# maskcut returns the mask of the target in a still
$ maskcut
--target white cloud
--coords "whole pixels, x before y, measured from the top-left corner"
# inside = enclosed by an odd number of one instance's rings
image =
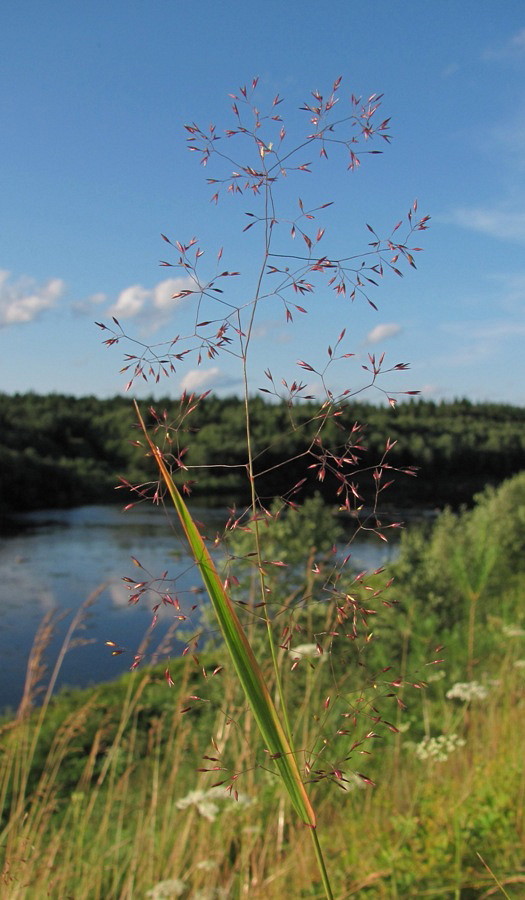
[[[10,272],[0,269],[0,327],[31,322],[39,316],[42,312],[55,306],[65,290],[65,283],[60,279],[54,278],[40,285],[32,278],[24,276],[14,281],[10,281]]]
[[[503,208],[463,207],[455,210],[450,217],[451,222],[467,229],[474,230],[498,239],[521,243],[525,243],[525,212],[508,210]]]
[[[481,324],[471,329],[470,336],[478,340],[485,340],[493,345],[498,340],[517,337],[521,335],[525,335],[525,321],[510,321],[506,320],[494,321]]]
[[[216,366],[209,369],[194,369],[187,372],[181,380],[180,385],[181,391],[191,392],[205,388],[205,389],[220,376],[220,369]]]
[[[155,331],[169,320],[170,315],[180,304],[180,299],[173,299],[173,295],[185,290],[190,290],[195,286],[191,278],[179,277],[164,280],[151,288],[146,288],[141,285],[132,285],[121,291],[116,301],[107,311],[109,315],[114,316],[118,319],[140,318],[149,331]]]
[[[183,290],[190,290],[195,287],[194,283],[191,278],[179,277],[181,278],[168,279],[156,285],[153,289],[153,297],[152,299],[154,308],[160,310],[166,310],[170,311],[178,305],[181,300],[174,300],[173,295]]]
[[[443,392],[443,388],[439,385],[435,383],[428,383],[423,385],[420,389],[420,393],[423,398],[427,398],[431,399],[440,396]]]
[[[82,316],[89,315],[93,315],[95,311],[94,308],[99,306],[104,303],[107,303],[108,298],[106,294],[99,292],[81,300],[73,302],[71,308],[74,314]]]
[[[511,38],[510,45],[512,48],[524,53],[525,53],[525,28],[523,28],[518,32]]]
[[[101,292],[97,292],[99,293],[94,294],[87,298],[86,302],[94,305],[98,305],[106,301],[107,299],[106,295]]]
[[[483,58],[488,61],[495,60],[511,60],[518,59],[525,56],[525,28],[522,28],[508,39],[507,41],[497,46],[489,48],[483,53]]]
[[[384,323],[376,326],[366,335],[366,343],[376,343],[393,337],[399,334],[402,330],[400,325],[393,323]]]
[[[127,288],[120,292],[116,302],[108,311],[112,316],[123,319],[133,317],[139,314],[143,309],[148,299],[152,297],[152,291],[144,288],[139,285],[135,285]]]

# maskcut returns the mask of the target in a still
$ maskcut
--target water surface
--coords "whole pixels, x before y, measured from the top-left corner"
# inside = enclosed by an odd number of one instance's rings
[[[22,696],[29,655],[38,629],[47,613],[54,613],[54,632],[45,655],[49,676],[73,618],[79,613],[82,620],[60,668],[57,685],[83,686],[116,677],[130,668],[134,655],[149,630],[148,656],[159,656],[168,631],[175,634],[182,626],[186,636],[199,629],[199,610],[191,608],[201,601],[199,576],[186,552],[182,538],[169,524],[163,511],[151,506],[141,505],[125,512],[114,506],[89,506],[68,510],[41,511],[21,517],[21,530],[0,540],[0,655],[3,662],[0,683],[0,708],[17,706]],[[135,566],[131,557],[136,557],[153,578],[160,578],[167,572],[167,585],[156,585],[177,594],[187,621],[179,624],[173,606],[159,609],[159,621],[151,631],[152,607],[159,598],[151,595],[131,607],[123,576],[142,581],[151,577]],[[361,538],[352,545],[352,563],[359,568],[376,568],[391,556],[395,548],[380,541]],[[207,534],[212,537],[221,526],[222,515],[213,511],[193,509],[193,514],[205,524]],[[114,657],[106,644],[109,639],[130,652]],[[178,655],[184,644],[171,639],[172,655]]]

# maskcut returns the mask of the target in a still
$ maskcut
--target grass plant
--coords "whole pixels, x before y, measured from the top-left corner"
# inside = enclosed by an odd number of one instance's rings
[[[313,858],[309,860],[307,828],[281,811],[279,782],[268,772],[253,769],[254,720],[247,713],[236,678],[225,670],[208,701],[189,714],[183,712],[188,694],[198,689],[200,678],[190,657],[172,662],[173,687],[167,692],[163,665],[130,673],[114,683],[52,697],[43,718],[38,708],[2,725],[2,825],[0,835],[3,896],[25,900],[37,897],[66,898],[209,897],[321,897],[324,892]],[[504,653],[494,634],[492,669],[487,674],[487,698],[466,704],[446,696],[453,686],[448,676],[427,685],[425,721],[414,696],[405,715],[409,724],[366,763],[377,784],[375,788],[355,779],[342,791],[322,784],[311,787],[336,897],[480,898],[501,895],[521,897],[524,889],[525,784],[522,749],[525,740],[524,679],[519,638]],[[237,801],[221,787],[212,789],[208,773],[196,772],[195,759],[210,747],[210,734],[224,761],[246,771]],[[445,758],[417,753],[427,726],[433,735],[456,733],[464,739]],[[324,663],[320,675],[312,681],[309,702],[315,707],[325,694]],[[199,660],[207,669],[226,661],[217,647]],[[318,723],[306,714],[301,739],[315,740]],[[32,765],[27,769],[27,746],[36,747]],[[462,624],[464,637],[468,632],[468,615]]]
[[[334,295],[334,304],[361,300],[376,307],[370,296],[383,276],[414,266],[413,234],[426,228],[428,217],[416,219],[417,203],[411,206],[403,238],[398,222],[383,240],[370,224],[364,254],[319,251],[331,202],[311,206],[290,197],[289,179],[310,172],[307,154],[317,150],[321,159],[344,152],[348,169],[356,170],[374,139],[389,142],[389,120],[379,116],[381,97],[351,98],[348,111],[340,112],[341,78],[326,98],[315,92],[304,106],[309,126],[292,150],[276,96],[264,116],[254,98],[258,79],[233,97],[234,124],[220,140],[215,127],[187,126],[190,148],[205,165],[224,167],[209,179],[216,203],[223,192],[253,202],[244,231],[259,232],[250,287],[227,289],[240,273],[223,269],[221,248],[214,273],[203,273],[200,243],[165,240],[175,252],[186,285],[173,299],[195,307],[193,328],[185,335],[152,348],[137,340],[124,365],[129,377],[159,380],[190,359],[200,362],[228,352],[238,359],[244,390],[246,476],[250,503],[247,509],[231,508],[224,531],[209,540],[185,504],[200,470],[191,464],[191,418],[202,397],[183,395],[173,411],[138,413],[140,445],[156,468],[151,485],[130,485],[134,500],[173,504],[216,619],[215,627],[191,596],[169,589],[134,557],[141,581],[125,577],[132,604],[152,598],[153,625],[162,605],[185,630],[186,653],[158,669],[143,669],[145,652],[136,650],[129,675],[115,684],[52,699],[50,689],[41,708],[35,708],[35,688],[50,621],[37,641],[21,714],[2,727],[2,880],[9,898],[185,898],[378,897],[477,897],[523,885],[523,674],[517,647],[481,631],[492,622],[486,601],[497,566],[485,566],[469,597],[455,610],[453,674],[478,676],[486,693],[459,695],[450,672],[432,680],[441,665],[440,631],[450,599],[439,578],[448,544],[442,529],[407,541],[397,566],[366,573],[352,567],[352,540],[360,530],[384,541],[400,523],[383,521],[379,504],[392,476],[389,438],[379,459],[366,460],[362,425],[340,429],[339,417],[360,390],[331,386],[331,374],[346,367],[345,331],[338,328],[326,352],[310,345],[296,364],[312,383],[276,377],[266,369],[264,390],[286,409],[291,435],[305,437],[294,458],[307,462],[308,478],[288,482],[278,498],[260,496],[259,485],[272,464],[269,449],[251,419],[251,348],[258,322],[279,308],[287,324],[307,313],[315,288]],[[350,525],[343,553],[333,545],[311,498],[318,487]],[[476,554],[474,520],[449,517],[444,519],[455,534],[456,576]],[[365,366],[367,383],[396,407],[397,392],[382,387],[384,374],[408,368],[403,362],[386,368],[383,356],[370,356]],[[115,319],[107,345],[132,340]],[[218,450],[206,468],[227,474],[230,466]],[[304,420],[302,401],[319,399],[317,411]],[[516,546],[501,539],[490,559],[506,546],[509,560]],[[506,615],[517,611],[522,592],[506,605]],[[357,484],[360,472],[370,481],[368,494]],[[293,459],[282,465],[283,482],[293,470]],[[465,600],[465,584],[456,577],[456,589]],[[483,671],[478,656],[481,645],[486,650]],[[108,641],[116,655],[125,649]]]
[[[271,515],[258,491],[258,479],[264,472],[265,449],[258,447],[251,414],[251,349],[256,328],[267,315],[267,306],[281,308],[289,325],[297,314],[306,316],[317,278],[325,281],[337,298],[361,299],[377,309],[369,293],[387,271],[402,276],[401,261],[415,268],[414,254],[419,248],[408,245],[415,232],[426,229],[428,216],[415,220],[417,202],[409,211],[405,238],[395,236],[402,223],[397,223],[386,238],[380,238],[371,225],[364,262],[346,254],[327,255],[318,248],[327,228],[318,218],[326,214],[332,200],[307,208],[298,196],[296,209],[282,214],[281,206],[290,202],[287,190],[281,190],[288,177],[312,171],[303,154],[316,148],[321,158],[344,151],[350,171],[359,167],[363,155],[379,151],[364,149],[373,139],[389,143],[389,119],[380,119],[381,96],[373,94],[365,103],[352,95],[346,109],[339,114],[341,78],[336,79],[327,98],[316,91],[302,109],[308,116],[308,129],[294,148],[280,110],[282,98],[275,96],[267,114],[262,114],[255,96],[259,79],[233,96],[234,125],[220,137],[214,125],[205,131],[195,124],[186,126],[189,150],[200,156],[202,165],[214,164],[223,171],[208,179],[215,192],[211,200],[217,203],[222,193],[252,197],[256,211],[244,209],[248,220],[242,232],[254,229],[259,233],[251,284],[242,289],[248,299],[236,301],[236,290],[223,281],[239,278],[242,272],[225,269],[210,276],[200,274],[203,251],[195,237],[187,243],[163,239],[179,253],[178,261],[161,263],[182,270],[185,285],[172,299],[195,306],[193,331],[162,346],[142,348],[139,356],[127,353],[123,371],[130,372],[129,389],[137,377],[160,379],[190,357],[214,359],[224,352],[238,358],[243,387],[245,426],[245,469],[251,505],[225,527],[227,533],[241,526],[251,531],[254,545],[250,553],[258,573],[258,598],[252,610],[264,623],[276,697],[274,701],[248,636],[249,624],[237,614],[243,599],[235,595],[235,575],[222,579],[182,496],[191,485],[177,486],[177,474],[189,470],[178,438],[199,401],[182,396],[177,422],[157,419],[153,439],[135,403],[145,446],[160,471],[154,498],[166,495],[171,499],[209,598],[232,663],[262,738],[267,759],[277,770],[296,814],[309,828],[326,897],[331,900],[333,894],[318,835],[316,815],[304,782],[330,778],[346,785],[349,759],[362,738],[351,739],[353,728],[338,727],[330,738],[322,732],[331,716],[321,713],[318,746],[312,751],[296,746],[293,723],[284,695],[277,648],[289,649],[293,626],[293,614],[277,642],[272,617],[283,612],[269,595],[267,567],[286,565],[282,559],[265,560],[261,543],[262,521]],[[288,405],[292,431],[306,430],[303,449],[280,467],[310,456],[313,480],[330,486],[342,510],[357,516],[359,528],[370,528],[386,541],[377,521],[377,508],[391,443],[387,440],[382,458],[372,467],[374,485],[372,522],[359,516],[364,503],[354,480],[361,453],[361,426],[356,424],[348,436],[342,428],[335,445],[329,437],[353,392],[348,388],[336,395],[329,382],[329,368],[355,355],[344,351],[345,328],[327,349],[327,360],[320,365],[298,359],[297,368],[318,381],[312,396],[306,383],[281,379],[287,397],[281,395],[269,367],[264,373],[268,386],[260,389]],[[368,641],[368,618],[377,611],[366,607],[358,594],[351,594],[343,578],[344,563],[336,562],[322,587],[331,598],[330,645],[339,636],[356,641],[362,628]],[[370,387],[378,388],[394,407],[397,399],[378,384],[384,372],[384,355],[369,357]],[[307,478],[288,485],[281,501],[293,509],[308,492]],[[301,419],[301,403],[317,396],[321,398],[311,431]],[[333,678],[335,701],[348,707],[339,714],[356,721],[358,710]],[[325,750],[345,735],[346,751],[324,765]],[[383,719],[369,698],[360,697],[365,714],[377,724]],[[105,343],[110,346],[128,338],[115,318],[115,328]],[[319,654],[325,652],[321,636],[311,635]],[[229,791],[236,791],[237,771],[230,780]],[[297,236],[305,250],[298,251],[293,245]],[[399,363],[386,371],[406,369],[406,364]],[[220,757],[213,757],[215,768],[222,770]],[[226,465],[219,459],[208,463],[214,467]],[[219,250],[216,261],[222,266],[223,248]],[[129,486],[144,498],[144,488]],[[324,701],[325,712],[332,702],[330,695]]]

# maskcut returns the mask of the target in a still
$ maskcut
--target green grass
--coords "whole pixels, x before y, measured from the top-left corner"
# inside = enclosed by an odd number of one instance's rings
[[[313,807],[335,898],[366,896],[377,898],[428,897],[466,900],[494,896],[525,897],[524,839],[525,835],[525,661],[523,529],[523,475],[480,498],[474,510],[457,517],[443,516],[428,533],[408,533],[398,562],[388,571],[353,585],[352,595],[391,597],[399,602],[378,612],[374,638],[332,643],[328,607],[317,596],[311,568],[277,568],[268,583],[279,600],[274,619],[281,694],[269,662],[261,671],[270,697],[281,697],[292,712],[293,742]],[[323,897],[326,891],[310,848],[311,829],[299,820],[258,735],[257,723],[229,660],[225,642],[170,663],[171,688],[163,667],[137,670],[112,683],[46,696],[42,707],[33,706],[50,627],[44,621],[32,655],[23,702],[17,716],[0,724],[0,862],[3,896],[28,900],[41,897],[82,900],[135,900],[148,897],[241,898]],[[495,543],[497,564],[478,593],[476,619],[472,622],[469,597],[448,564],[452,545],[457,559],[476,561],[475,545],[479,532]],[[314,513],[324,536],[329,528],[317,506],[306,506],[300,513],[272,522],[262,541],[270,553],[273,539],[292,548],[304,530],[302,517]],[[294,629],[294,646],[303,642],[303,623],[309,633],[324,633],[325,653],[296,665],[282,638],[283,614]],[[254,653],[259,656],[265,630],[248,628]],[[394,573],[398,580],[383,595],[380,585]],[[250,568],[238,590],[250,591]],[[436,653],[436,641],[445,633],[447,645]],[[229,549],[239,551],[245,538],[242,533]],[[472,670],[475,686],[460,687]],[[380,670],[389,657],[393,668]]]
[[[274,775],[253,763],[254,720],[240,699],[236,682],[226,671],[221,677],[221,691],[186,714],[181,712],[199,677],[192,662],[184,660],[171,669],[176,685],[168,690],[161,669],[134,673],[110,685],[67,693],[50,704],[42,721],[37,711],[18,722],[5,723],[1,733],[4,817],[1,844],[4,896],[11,898],[145,898],[160,882],[172,880],[185,897],[321,897],[324,893],[309,849],[310,835],[281,796]],[[335,896],[469,898],[501,893],[483,860],[511,898],[525,895],[523,852],[525,797],[523,750],[525,743],[524,670],[507,654],[485,701],[466,705],[446,699],[447,679],[430,684],[428,693],[413,691],[404,718],[411,726],[356,764],[374,777],[378,787],[352,785],[346,792],[324,782],[312,789]],[[434,735],[453,730],[466,741],[443,762],[418,758],[414,750],[425,727]],[[203,755],[220,755],[222,764],[244,774],[237,779],[238,802],[224,788],[212,789],[217,774],[196,772]],[[34,745],[33,762],[28,755]]]

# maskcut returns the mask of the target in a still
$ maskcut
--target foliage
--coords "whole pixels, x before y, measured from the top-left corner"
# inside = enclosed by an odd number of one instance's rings
[[[524,513],[525,473],[520,473],[496,488],[490,487],[477,496],[474,508],[455,514],[446,509],[432,526],[412,527],[403,535],[400,556],[392,568],[395,580],[391,594],[399,601],[399,631],[406,630],[409,646],[410,667],[420,665],[425,655],[429,656],[439,634],[439,643],[445,644],[445,652],[453,659],[458,679],[463,671],[472,678],[476,661],[490,662],[489,648],[494,644],[493,630],[500,631],[506,622],[520,625],[524,613],[520,605],[525,574],[525,542]],[[465,643],[465,628],[470,636]],[[471,608],[475,603],[475,618]],[[472,657],[467,664],[466,654]]]
[[[166,878],[181,880],[187,895],[220,889],[236,897],[247,884],[252,897],[280,898],[293,882],[295,896],[319,896],[320,886],[307,860],[305,833],[290,821],[280,835],[273,818],[278,799],[271,777],[257,787],[251,782],[250,752],[242,749],[251,729],[242,706],[229,705],[230,725],[207,704],[181,717],[186,686],[166,692],[162,671],[133,673],[116,684],[58,699],[40,739],[49,752],[39,756],[38,773],[19,817],[12,813],[9,830],[2,835],[3,875],[6,896],[27,899],[44,891],[52,898],[67,896],[68,886],[75,883],[75,898],[142,896]],[[419,760],[413,749],[413,730],[424,717],[411,708],[411,728],[382,753],[377,788],[349,784],[336,803],[331,792],[318,792],[318,814],[337,897],[365,894],[384,899],[394,896],[480,896],[494,885],[477,854],[486,860],[513,897],[523,885],[522,851],[523,829],[522,760],[524,714],[519,669],[501,665],[500,684],[486,702],[473,706],[468,717],[454,723],[467,742],[444,761]],[[195,773],[195,755],[212,754],[208,738],[211,729],[223,752],[247,765],[238,804],[210,793],[210,775]],[[2,733],[4,773],[12,752],[20,752],[31,738],[20,722]],[[427,705],[425,718],[434,735],[451,726],[438,698]],[[30,840],[32,854],[22,852]]]
[[[132,419],[128,401],[121,397],[106,399],[60,395],[29,395],[0,395],[0,501],[4,510],[12,511],[124,500],[124,492],[114,490],[119,474],[131,483],[144,482],[151,474],[128,441]],[[387,433],[394,444],[390,458],[398,467],[419,466],[418,478],[394,482],[388,493],[388,502],[402,506],[423,505],[460,507],[488,483],[495,485],[521,469],[525,444],[525,410],[504,405],[460,401],[436,403],[420,400],[400,402],[394,411],[387,407],[350,400],[341,420],[349,429],[355,421],[366,423],[364,442],[372,458],[380,458]],[[202,467],[216,446],[223,448],[224,461],[234,467],[228,471],[201,470],[193,491],[199,502],[241,502],[246,494],[242,479],[243,406],[240,398],[208,396],[200,403],[180,441],[187,449],[187,462]],[[299,450],[302,434],[291,426],[288,406],[252,398],[252,422],[262,454],[258,463],[269,472],[264,478],[264,493],[274,497],[306,474],[300,459],[283,469],[275,468]],[[176,403],[167,396],[155,401],[151,398],[144,403],[172,412]],[[309,421],[317,409],[306,400],[300,407],[303,419]]]
[[[198,654],[169,662],[172,689],[166,687],[165,666],[135,671],[112,683],[81,691],[66,691],[51,700],[42,717],[39,709],[1,725],[2,777],[0,784],[3,880],[6,896],[24,900],[43,894],[59,900],[75,885],[75,900],[143,896],[168,879],[179,880],[187,896],[237,896],[246,891],[255,898],[279,898],[292,889],[296,897],[320,896],[320,883],[307,855],[306,832],[287,818],[274,822],[279,801],[275,779],[266,769],[254,769],[253,724],[220,644]],[[461,598],[462,585],[447,577],[447,548],[443,535],[448,528],[468,555],[467,539],[476,541],[475,525],[490,515],[498,559],[515,569],[511,601],[507,581],[492,573],[490,606],[481,605],[477,640],[485,641],[475,664],[475,683],[466,684],[468,609],[465,602],[454,624],[455,640],[442,651],[444,663],[427,667],[424,651],[411,651],[406,664],[408,683],[417,665],[427,688],[402,688],[404,705],[395,715],[396,732],[370,725],[378,734],[354,749],[355,764],[378,784],[374,788],[357,778],[349,778],[342,792],[335,779],[312,788],[335,896],[482,897],[496,886],[482,859],[511,896],[519,896],[525,882],[522,855],[524,833],[523,776],[525,644],[523,559],[518,550],[522,524],[523,475],[479,496],[475,508],[458,516],[443,514],[428,532],[412,568],[405,548],[394,567],[399,604],[391,616],[404,620],[415,581],[426,571],[442,577],[434,586],[435,615],[441,616],[452,584]],[[324,656],[304,656],[294,669],[294,652],[279,651],[286,699],[298,711],[296,738],[302,748],[313,748],[319,736],[319,714],[332,715],[323,705],[333,686],[333,673]],[[301,510],[291,511],[268,524],[266,538],[295,546],[303,524]],[[211,767],[208,757],[220,755],[224,769],[238,772],[239,804],[212,790],[217,774],[195,771]],[[365,651],[395,659],[399,649],[398,631],[379,625]],[[411,618],[410,642],[430,648],[424,593]],[[297,601],[298,570],[281,569],[281,597],[289,589]],[[310,501],[320,514],[318,541],[335,521],[317,501]],[[359,658],[348,664],[350,690],[357,685]],[[231,552],[244,550],[244,532],[233,533]],[[374,743],[381,745],[381,753],[367,755]],[[403,541],[406,548],[412,544],[411,528]],[[292,646],[304,639],[297,631]],[[323,732],[331,735],[328,717]],[[306,571],[302,585],[310,590]]]
[[[267,308],[280,309],[287,323],[307,313],[318,284],[335,294],[335,301],[362,300],[377,308],[371,297],[383,277],[415,266],[414,234],[427,228],[428,216],[416,219],[416,201],[405,218],[381,236],[371,225],[365,251],[351,257],[341,245],[329,256],[319,250],[332,203],[290,205],[289,178],[312,170],[304,149],[318,149],[321,158],[344,151],[350,171],[357,169],[373,138],[389,141],[389,119],[377,120],[382,98],[374,94],[365,102],[352,96],[348,110],[339,116],[340,78],[327,98],[316,92],[302,108],[308,115],[308,130],[291,150],[277,95],[265,116],[254,99],[256,80],[233,97],[234,125],[221,137],[214,126],[187,125],[189,147],[205,166],[216,164],[212,201],[224,193],[252,199],[245,230],[257,235],[251,287],[243,288],[241,301],[231,285],[241,273],[224,267],[222,247],[211,264],[195,237],[185,243],[163,236],[175,257],[161,264],[180,269],[187,285],[172,298],[196,310],[189,331],[152,347],[126,334],[120,323],[100,324],[108,347],[127,343],[124,365],[129,389],[137,378],[158,382],[188,360],[214,359],[223,352],[238,357],[244,388],[242,405],[225,409],[226,433],[216,426],[208,436],[210,456],[194,454],[192,432],[205,433],[204,404],[212,398],[184,395],[165,412],[151,407],[137,442],[159,469],[138,483],[122,478],[135,501],[171,499],[218,620],[223,642],[209,651],[227,661],[202,672],[207,683],[222,684],[224,706],[212,727],[211,747],[199,772],[221,780],[205,790],[201,784],[174,802],[175,772],[185,775],[180,753],[192,707],[208,710],[209,698],[194,691],[184,707],[182,686],[164,745],[164,724],[150,725],[143,781],[135,782],[135,744],[139,747],[137,716],[147,676],[136,694],[130,682],[109,754],[98,769],[97,750],[105,735],[104,721],[97,726],[88,760],[52,837],[60,842],[78,818],[72,862],[84,855],[97,803],[101,803],[101,833],[109,833],[112,848],[141,847],[161,816],[164,834],[177,830],[180,812],[193,807],[209,821],[217,815],[214,788],[222,784],[233,797],[260,791],[265,832],[279,774],[314,846],[317,869],[302,851],[309,882],[300,892],[322,889],[328,898],[334,897],[316,824],[328,824],[328,806],[318,788],[340,791],[345,805],[358,786],[373,786],[372,773],[389,767],[398,802],[404,789],[398,774],[403,751],[411,752],[413,767],[446,763],[450,754],[465,764],[468,736],[478,728],[473,700],[437,692],[423,701],[421,721],[409,720],[425,752],[402,740],[401,715],[412,687],[417,695],[426,682],[409,671],[419,612],[409,593],[402,630],[396,635],[390,614],[400,599],[389,591],[393,578],[382,570],[367,574],[351,570],[351,546],[354,534],[365,529],[384,541],[399,522],[384,521],[379,507],[395,473],[414,475],[413,463],[397,462],[392,438],[378,440],[376,458],[366,456],[365,428],[353,418],[352,396],[368,387],[396,408],[399,393],[384,385],[384,376],[407,368],[406,362],[387,366],[383,356],[369,355],[362,387],[335,392],[330,385],[333,369],[354,355],[346,351],[345,329],[337,333],[324,354],[319,348],[296,364],[311,384],[275,378],[268,368],[263,392],[273,398],[272,407],[249,395],[251,344],[259,318]],[[46,702],[34,724],[24,707],[7,743],[8,766],[3,796],[10,809],[5,831],[8,868],[26,842],[47,830],[55,803],[59,801],[57,776],[73,737],[82,727],[90,706],[75,710],[56,732],[34,793],[30,788],[41,730],[49,708]],[[451,549],[436,528],[435,548],[446,548],[463,604],[456,623],[467,635],[466,677],[477,669],[477,632],[486,612],[482,602],[495,568],[496,550],[488,524],[477,523],[477,545],[468,542],[469,519]],[[212,480],[226,476],[228,493],[238,485],[246,510],[231,508],[224,532],[213,542],[228,548],[225,563],[217,561],[184,502],[202,474]],[[321,536],[312,521],[322,502],[314,497],[297,538],[294,510],[318,487],[355,525],[343,556],[330,547],[333,522]],[[247,867],[239,826],[230,830],[228,853],[221,862],[225,890],[240,894],[267,877],[268,867],[254,876],[254,853]],[[128,858],[123,870],[118,849],[109,877],[99,878],[94,896],[131,896],[139,874]],[[386,854],[375,848],[377,861],[385,860],[384,886],[407,892],[412,883],[390,832]],[[157,874],[172,874],[175,892],[200,890],[184,848],[191,840],[187,839]],[[454,871],[448,882],[456,895],[463,881],[462,821],[454,816]],[[279,849],[302,843],[282,804],[278,819]],[[382,660],[373,626],[386,609],[388,662]],[[140,811],[153,809],[153,821],[144,813],[132,815],[121,801],[133,783]],[[371,760],[364,775],[357,761],[381,740],[384,758]],[[149,591],[150,583],[127,579],[135,603]],[[441,882],[451,857],[449,841],[436,865]],[[430,610],[432,631],[443,614],[441,595]],[[420,657],[427,639],[418,646],[418,667],[440,665],[441,659]],[[513,694],[512,717],[518,668],[507,669],[505,682]],[[243,422],[238,441],[227,424],[232,414]],[[199,667],[197,635],[185,647]],[[179,599],[165,592],[158,602],[177,608]],[[275,421],[273,442],[264,423],[271,409]],[[72,441],[73,454],[84,460],[87,448]],[[343,873],[334,865],[334,885],[341,893]],[[165,807],[159,803],[160,785],[169,788]],[[164,674],[170,688],[177,687],[169,667]],[[155,851],[147,875],[156,878]],[[431,823],[425,849],[436,840]],[[264,627],[265,641],[256,634],[258,623]],[[124,649],[108,641],[118,655]],[[135,653],[133,670],[143,657]]]

